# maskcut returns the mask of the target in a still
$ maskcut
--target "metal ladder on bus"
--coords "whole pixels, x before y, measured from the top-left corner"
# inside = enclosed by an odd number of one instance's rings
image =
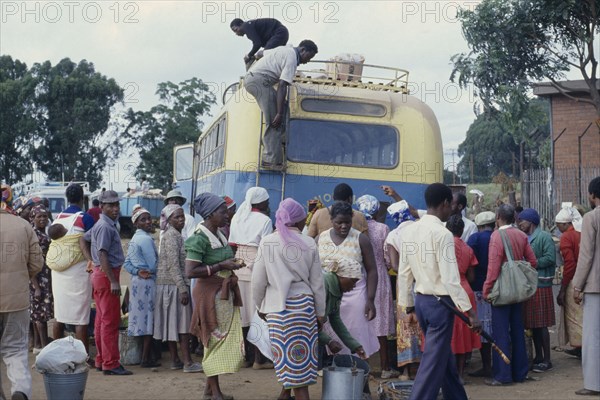
[[[258,162],[256,170],[255,186],[260,186],[260,179],[261,171],[280,172],[281,174],[280,202],[284,200],[287,171],[287,133],[289,130],[289,100],[286,100],[285,105],[285,115],[283,123],[285,127],[284,132],[285,144],[282,144],[283,149],[282,153],[283,161],[283,167],[280,171],[273,169],[262,169],[263,136],[264,134],[266,124],[270,123],[270,121],[265,121],[264,114],[261,109],[260,132],[260,137],[258,149]],[[285,98],[288,99],[289,91],[289,87]]]

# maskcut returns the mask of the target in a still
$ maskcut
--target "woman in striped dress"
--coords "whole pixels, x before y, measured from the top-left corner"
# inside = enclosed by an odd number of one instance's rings
[[[259,307],[259,315],[267,321],[273,354],[276,373],[279,381],[284,387],[278,399],[289,398],[289,390],[293,388],[296,399],[309,399],[308,385],[316,384],[318,356],[318,342],[317,317],[321,323],[325,321],[325,293],[322,272],[317,247],[311,238],[301,234],[306,218],[306,213],[301,205],[292,199],[288,198],[281,202],[276,214],[276,232],[264,237],[260,244],[252,273],[252,288],[254,301]]]
[[[320,259],[323,265],[348,258],[359,262],[363,267],[363,278],[359,280],[353,290],[343,295],[340,312],[343,321],[350,333],[362,346],[367,357],[373,354],[379,350],[379,343],[373,327],[369,322],[375,318],[376,312],[374,301],[378,279],[376,266],[371,243],[367,235],[352,228],[353,209],[348,202],[336,201],[330,209],[330,216],[333,227],[318,236],[318,246]],[[351,350],[344,346],[339,354],[351,354]],[[339,338],[332,332],[333,339],[340,342]],[[372,293],[373,297],[369,298],[367,293]]]

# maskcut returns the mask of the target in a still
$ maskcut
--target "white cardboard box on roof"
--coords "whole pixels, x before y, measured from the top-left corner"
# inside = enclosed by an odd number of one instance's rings
[[[363,55],[355,53],[341,53],[330,59],[330,60],[336,63],[327,64],[327,74],[333,79],[345,81],[357,81],[361,79],[363,67],[365,59]]]

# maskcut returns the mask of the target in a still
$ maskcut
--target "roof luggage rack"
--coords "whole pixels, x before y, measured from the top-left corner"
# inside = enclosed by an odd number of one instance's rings
[[[319,63],[324,65],[324,68],[298,69],[295,77],[294,82],[299,83],[308,83],[333,86],[361,88],[379,91],[389,91],[398,93],[409,94],[408,83],[409,71],[403,69],[376,65],[359,63],[351,61],[327,60],[316,60],[309,62],[309,66]]]

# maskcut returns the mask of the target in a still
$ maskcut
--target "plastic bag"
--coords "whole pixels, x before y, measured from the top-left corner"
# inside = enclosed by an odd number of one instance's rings
[[[270,360],[273,361],[274,357],[272,352],[270,339],[269,336],[269,329],[267,324],[264,320],[259,317],[257,312],[255,312],[252,318],[247,337],[247,340],[258,348],[262,354]]]
[[[70,336],[65,338],[59,339],[53,341],[43,348],[41,352],[37,355],[35,363],[35,369],[41,373],[67,374],[74,373],[81,373],[87,371],[88,367],[86,361],[88,356],[83,343],[79,340]]]

